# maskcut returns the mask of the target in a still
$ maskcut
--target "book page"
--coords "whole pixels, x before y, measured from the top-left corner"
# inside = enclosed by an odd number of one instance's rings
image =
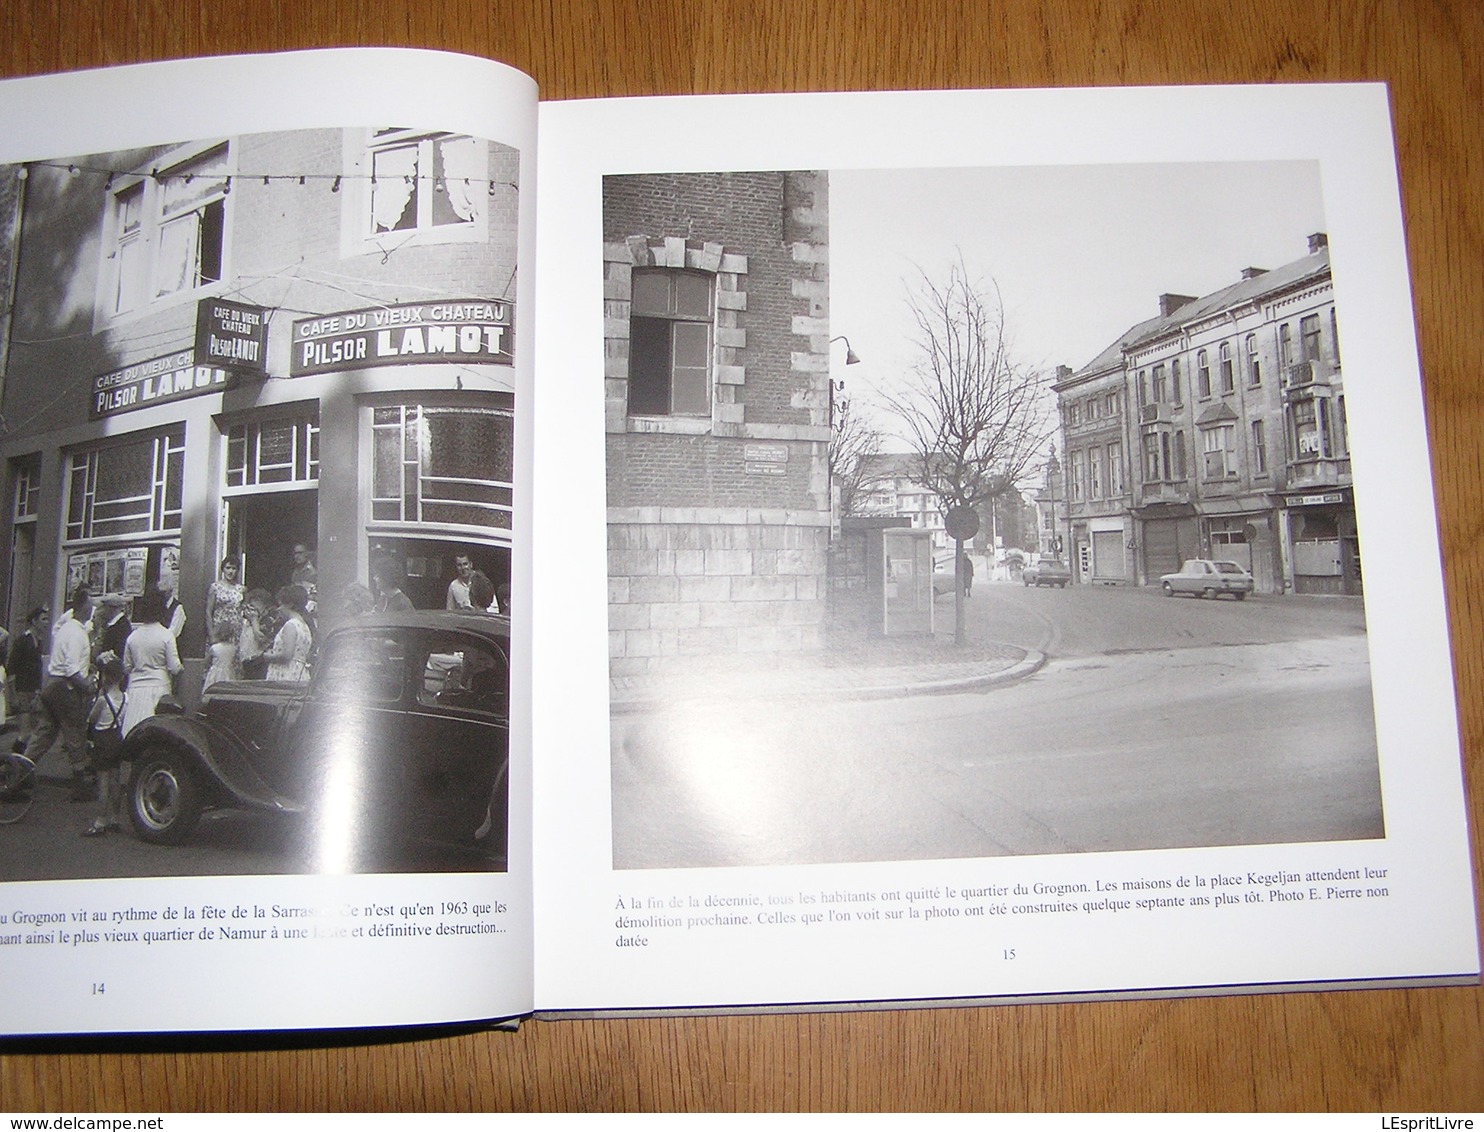
[[[5,606],[10,643],[0,802],[0,945],[8,1033],[50,1033],[331,1028],[465,1022],[516,1016],[531,1010],[527,631],[520,595],[527,585],[535,93],[529,78],[499,65],[451,55],[377,50],[198,60],[14,81],[0,86],[0,183],[7,313],[4,338]]]
[[[1479,969],[1438,544],[1386,92],[1379,86],[1256,87],[753,96],[543,105],[535,662],[537,998],[543,1012],[1020,999],[1475,980]]]

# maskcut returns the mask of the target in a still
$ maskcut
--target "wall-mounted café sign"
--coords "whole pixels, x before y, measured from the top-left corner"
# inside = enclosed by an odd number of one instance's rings
[[[197,364],[195,352],[187,350],[139,363],[94,377],[88,417],[94,420],[160,403],[221,391],[231,385],[231,375],[223,368]]]
[[[243,373],[267,376],[267,321],[265,308],[235,301],[212,298],[198,303],[195,347],[197,360],[203,364],[214,364]]]
[[[505,300],[452,299],[412,304],[397,304],[329,314],[294,321],[290,376],[294,377],[376,366],[443,362],[513,364],[513,304]]]

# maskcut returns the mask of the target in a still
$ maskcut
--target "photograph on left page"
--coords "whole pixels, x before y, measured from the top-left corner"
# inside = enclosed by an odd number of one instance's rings
[[[0,881],[305,873],[505,871],[507,865],[511,575],[514,547],[515,318],[520,152],[469,134],[390,126],[244,134],[0,166],[0,344],[5,694],[0,749]]]

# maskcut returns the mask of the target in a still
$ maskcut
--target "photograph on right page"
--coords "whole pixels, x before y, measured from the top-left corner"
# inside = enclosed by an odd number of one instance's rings
[[[603,178],[604,338],[613,864],[616,869],[805,865],[1365,840],[1386,836],[1340,344],[1346,312],[1337,310],[1317,161],[1250,161],[935,169],[641,173]]]

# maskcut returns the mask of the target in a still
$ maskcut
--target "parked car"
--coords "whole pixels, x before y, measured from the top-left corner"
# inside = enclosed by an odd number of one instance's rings
[[[346,858],[394,844],[451,846],[504,862],[507,848],[509,623],[503,616],[438,611],[368,617],[337,628],[321,642],[310,682],[235,681],[212,684],[195,713],[157,714],[135,725],[126,738],[122,757],[133,764],[126,800],[132,824],[141,840],[174,845],[188,840],[206,809],[233,807],[284,815],[304,815],[320,848]],[[326,839],[339,837],[345,843],[336,849]]]
[[[1047,558],[1024,567],[1021,574],[1022,583],[1027,586],[1058,586],[1064,589],[1071,579],[1070,568],[1060,560]]]
[[[935,557],[932,585],[935,597],[955,592],[957,586],[955,558],[953,552]]]
[[[1185,593],[1201,597],[1215,597],[1221,594],[1229,594],[1240,601],[1253,591],[1253,576],[1238,563],[1229,560],[1186,560],[1179,572],[1161,576],[1161,585],[1166,595]]]

